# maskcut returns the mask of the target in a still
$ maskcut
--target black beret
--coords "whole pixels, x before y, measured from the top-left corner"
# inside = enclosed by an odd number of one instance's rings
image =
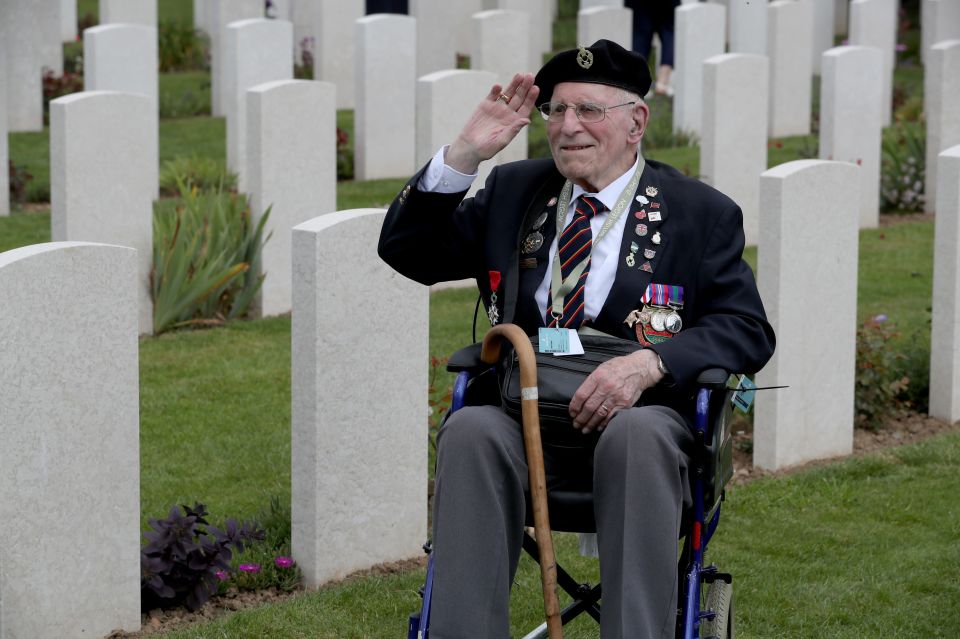
[[[556,85],[563,82],[577,82],[603,84],[621,88],[643,97],[648,91],[652,81],[647,61],[643,56],[638,53],[625,49],[616,43],[602,38],[589,47],[569,50],[558,53],[545,64],[536,75],[535,84],[541,89],[535,105],[537,106],[550,101]]]

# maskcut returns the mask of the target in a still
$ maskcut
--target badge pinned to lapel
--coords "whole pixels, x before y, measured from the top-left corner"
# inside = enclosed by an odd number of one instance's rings
[[[489,272],[489,279],[491,294],[488,309],[488,318],[492,327],[498,324],[500,319],[499,312],[497,305],[498,298],[496,294],[502,279],[500,271],[490,271]]]

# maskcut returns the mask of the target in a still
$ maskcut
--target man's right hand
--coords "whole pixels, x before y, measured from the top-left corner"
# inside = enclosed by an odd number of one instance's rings
[[[534,85],[534,76],[529,73],[523,74],[517,73],[505,89],[496,83],[490,92],[477,107],[455,141],[448,148],[444,161],[451,168],[468,175],[476,172],[480,162],[491,158],[508,145],[524,126],[530,123],[529,117],[540,89]]]

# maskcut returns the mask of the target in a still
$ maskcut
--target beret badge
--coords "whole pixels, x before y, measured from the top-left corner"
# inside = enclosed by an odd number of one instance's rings
[[[576,56],[576,60],[579,66],[585,69],[589,69],[593,64],[594,57],[592,52],[585,47],[581,45]]]

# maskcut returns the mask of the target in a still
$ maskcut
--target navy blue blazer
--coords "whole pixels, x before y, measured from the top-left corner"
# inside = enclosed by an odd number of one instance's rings
[[[644,393],[643,403],[667,404],[681,409],[699,372],[713,366],[744,373],[757,372],[774,353],[775,336],[766,318],[751,268],[742,259],[744,240],[741,210],[729,197],[663,163],[647,160],[636,195],[646,196],[647,204],[633,198],[623,235],[614,285],[592,328],[628,339],[638,339],[635,331],[625,321],[632,311],[642,308],[641,299],[650,283],[683,286],[682,330],[673,337],[651,347],[661,356],[675,383],[673,389],[655,389]],[[556,232],[556,200],[564,181],[551,158],[520,161],[496,167],[475,197],[464,199],[465,193],[449,194],[426,193],[416,189],[423,170],[412,178],[392,203],[384,220],[378,250],[381,257],[401,274],[425,284],[475,277],[486,305],[490,305],[490,270],[503,274],[496,298],[502,322],[515,322],[531,335],[544,323],[533,297],[550,264],[549,247]],[[544,210],[549,213],[541,231],[544,237],[543,245],[532,254],[522,253],[522,242]],[[632,267],[627,264],[632,242],[640,245]],[[635,226],[646,224],[646,234],[640,237]],[[648,219],[654,210],[660,214],[659,222]],[[645,220],[636,218],[639,210],[646,210]],[[655,251],[649,261],[643,257],[645,251]]]

